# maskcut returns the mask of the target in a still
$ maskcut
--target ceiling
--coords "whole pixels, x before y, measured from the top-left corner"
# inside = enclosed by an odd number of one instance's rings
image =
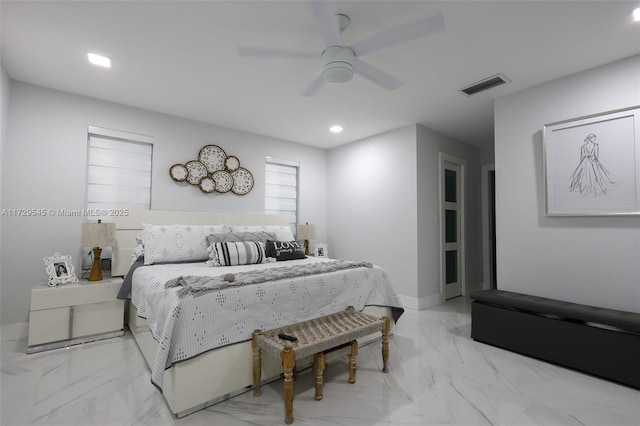
[[[343,34],[344,43],[349,45],[416,20],[442,14],[446,26],[441,31],[370,54],[363,59],[405,83],[391,92],[357,75],[348,83],[324,85],[314,98],[300,95],[320,68],[320,54],[326,46],[310,1],[69,1],[1,1],[1,62],[11,79],[322,148],[329,148],[415,123],[482,148],[493,148],[493,103],[496,98],[548,81],[640,53],[640,23],[632,23],[631,13],[640,1],[343,1],[331,2],[337,12],[350,16],[351,24]],[[237,46],[253,46],[317,52],[317,58],[250,58],[238,56]],[[499,73],[506,75],[512,82],[470,97],[459,92],[461,88]],[[112,57],[114,67],[105,70],[88,64],[86,54],[91,51]],[[327,130],[332,124],[341,124],[345,130],[336,136]]]

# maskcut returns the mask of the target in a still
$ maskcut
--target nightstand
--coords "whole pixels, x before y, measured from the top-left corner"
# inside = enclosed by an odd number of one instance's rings
[[[32,289],[27,353],[33,353],[123,335],[124,319],[124,301],[115,299],[123,282],[123,278],[109,278],[93,282],[81,279],[77,285],[66,285],[55,287],[49,287],[46,282],[38,284]]]

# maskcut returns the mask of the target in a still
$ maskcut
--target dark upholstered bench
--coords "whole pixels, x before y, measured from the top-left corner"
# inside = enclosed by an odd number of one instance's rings
[[[472,304],[472,326],[471,337],[476,340],[598,376],[640,389],[640,314],[584,305],[500,290],[483,290],[471,294]]]

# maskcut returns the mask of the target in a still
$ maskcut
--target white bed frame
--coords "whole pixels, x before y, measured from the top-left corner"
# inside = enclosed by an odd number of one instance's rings
[[[172,412],[179,418],[196,411],[249,390],[253,382],[251,341],[246,341],[210,351],[188,360],[176,364],[165,371],[163,385],[163,394]],[[125,276],[130,268],[131,253],[136,246],[136,237],[142,232],[142,223],[161,225],[179,224],[190,225],[213,225],[217,224],[238,225],[288,225],[287,217],[282,215],[242,212],[237,213],[223,212],[163,211],[159,210],[130,211],[128,216],[114,217],[117,243],[112,249],[112,276]],[[154,363],[157,350],[157,342],[153,337],[145,320],[139,317],[133,304],[129,303],[127,311],[127,325],[150,369]],[[265,382],[279,377],[282,370],[280,362],[274,357],[264,357],[262,364],[262,377]],[[377,316],[386,315],[392,319],[391,309],[378,307],[367,307],[365,311]],[[371,336],[360,341],[360,345],[375,341],[377,336]]]

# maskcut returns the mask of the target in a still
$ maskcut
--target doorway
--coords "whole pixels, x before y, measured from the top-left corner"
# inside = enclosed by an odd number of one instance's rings
[[[496,250],[496,212],[495,169],[495,165],[486,165],[482,167],[482,177],[481,182],[482,188],[483,232],[483,289],[497,289]]]
[[[464,196],[465,192],[465,173],[466,161],[448,154],[440,153],[440,267],[441,295],[446,300],[466,294],[464,226],[465,218]]]

